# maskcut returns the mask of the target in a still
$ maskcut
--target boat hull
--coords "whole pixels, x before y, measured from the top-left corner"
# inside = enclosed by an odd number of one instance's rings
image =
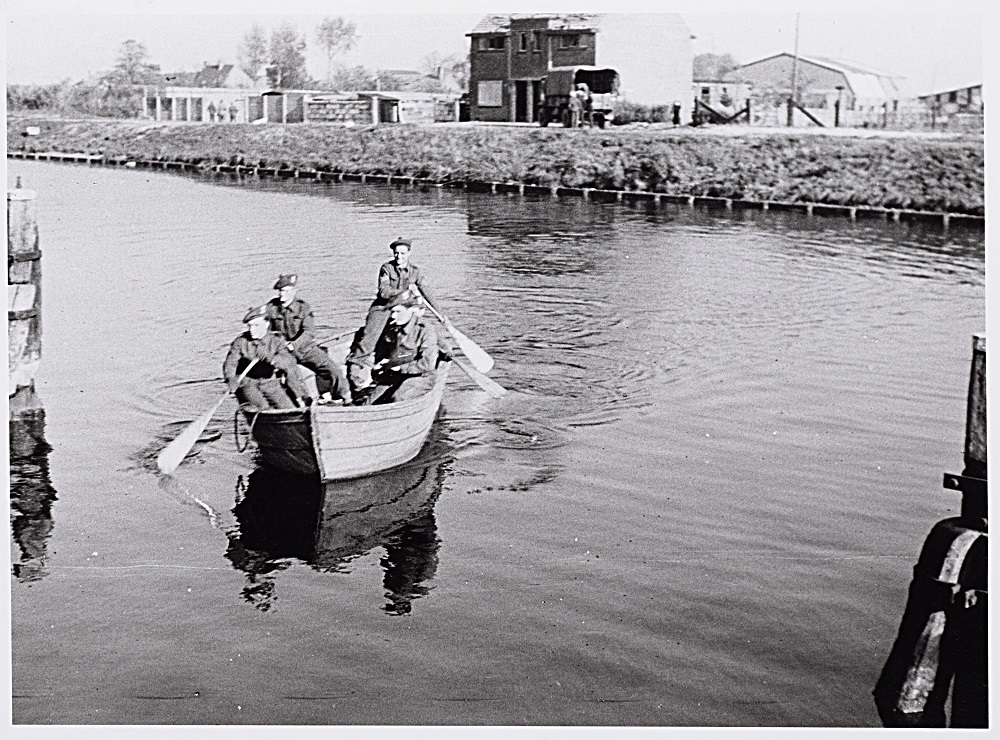
[[[243,412],[249,424],[263,464],[271,468],[299,474],[319,474],[323,481],[344,480],[361,477],[400,465],[416,457],[425,441],[439,409],[451,363],[442,363],[438,368],[434,385],[428,393],[417,398],[382,405],[362,406],[313,406],[305,410],[258,410],[244,407]]]

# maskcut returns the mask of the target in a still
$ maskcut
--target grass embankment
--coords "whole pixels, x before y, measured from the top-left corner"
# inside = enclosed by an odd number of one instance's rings
[[[700,131],[613,129],[566,130],[519,127],[389,125],[351,129],[319,124],[275,125],[196,125],[100,120],[79,121],[23,118],[8,121],[8,150],[78,152],[133,159],[169,161],[208,166],[223,164],[426,178],[439,182],[511,182],[529,185],[645,191],[663,194],[906,209],[984,215],[984,149],[982,139],[872,138],[786,133],[768,135],[750,130],[740,136],[719,136]],[[21,135],[29,124],[41,127],[40,136]]]

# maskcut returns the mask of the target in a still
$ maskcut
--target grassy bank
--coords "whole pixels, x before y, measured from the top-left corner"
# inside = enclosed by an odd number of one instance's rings
[[[984,215],[984,149],[982,139],[869,138],[792,133],[766,134],[749,130],[743,135],[718,136],[709,132],[642,129],[575,130],[453,125],[425,126],[394,125],[349,129],[319,124],[277,125],[195,125],[126,121],[20,118],[8,120],[8,150],[79,152],[140,160],[162,160],[204,165],[229,164],[429,178],[436,181],[514,182],[531,185],[647,191],[664,194],[908,209]],[[26,126],[40,126],[39,136],[23,136]]]

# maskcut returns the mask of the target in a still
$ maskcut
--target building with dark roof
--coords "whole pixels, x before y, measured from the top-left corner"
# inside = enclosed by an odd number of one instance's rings
[[[470,32],[470,76],[469,87],[470,111],[472,120],[526,122],[538,120],[546,75],[553,69],[583,65],[614,68],[620,74],[621,96],[636,103],[668,105],[679,101],[685,116],[690,113],[693,52],[690,30],[678,14],[569,14],[531,13],[527,14],[491,14],[483,17]]]

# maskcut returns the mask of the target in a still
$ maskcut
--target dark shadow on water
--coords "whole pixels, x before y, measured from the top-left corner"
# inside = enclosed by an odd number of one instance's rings
[[[228,533],[229,541],[226,557],[248,577],[241,596],[261,611],[269,611],[277,602],[276,575],[295,563],[307,564],[318,572],[346,573],[350,562],[380,547],[385,551],[381,559],[386,601],[382,608],[388,615],[409,614],[413,602],[431,592],[429,583],[436,573],[439,542],[433,510],[452,460],[440,434],[433,433],[421,454],[409,463],[377,475],[350,481],[323,483],[315,476],[299,476],[261,467],[237,481],[234,513],[238,526]]]
[[[20,552],[20,558],[12,564],[14,576],[21,582],[39,582],[46,574],[47,542],[53,530],[52,503],[57,500],[56,491],[50,480],[48,455],[51,449],[45,438],[45,411],[39,408],[9,420],[10,447],[10,493],[12,534]]]

